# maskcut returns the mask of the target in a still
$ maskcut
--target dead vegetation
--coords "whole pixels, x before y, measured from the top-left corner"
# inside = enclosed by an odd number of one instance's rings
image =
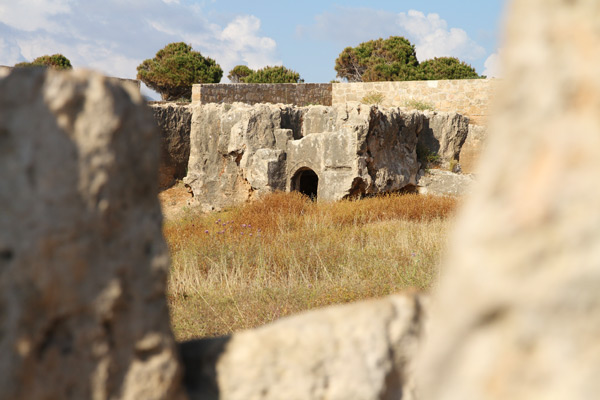
[[[168,295],[174,332],[179,340],[203,336],[217,336],[264,324],[286,315],[321,306],[381,296],[409,288],[427,289],[435,278],[449,223],[458,201],[454,198],[405,194],[336,202],[313,202],[298,193],[275,193],[255,202],[219,213],[203,214],[189,210],[165,223],[164,232],[172,255],[172,264],[168,287]]]

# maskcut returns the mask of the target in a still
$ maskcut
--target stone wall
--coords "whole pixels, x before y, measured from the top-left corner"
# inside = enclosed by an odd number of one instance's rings
[[[243,84],[194,84],[192,90],[192,103],[200,104],[213,103],[227,103],[240,102],[248,104],[265,103],[275,103],[291,104],[300,106],[313,105],[325,105],[330,106],[332,97],[332,85],[328,83],[288,84]]]
[[[457,112],[467,116],[476,124],[484,124],[489,114],[489,105],[498,81],[493,79],[465,79],[459,80],[383,82],[291,84],[201,84],[193,85],[192,94],[192,102],[197,104],[242,102],[247,104],[266,103],[281,103],[301,106],[312,105],[333,105],[356,101],[360,102],[370,94],[383,94],[382,106],[406,106],[407,100],[415,100],[432,104],[437,111]]]
[[[498,80],[492,79],[463,79],[461,80],[417,81],[371,82],[345,83],[333,84],[332,93],[332,104],[338,104],[353,101],[361,101],[367,96],[373,94],[380,94],[384,96],[382,106],[405,106],[407,101],[412,100],[421,101],[433,105],[436,110],[441,111],[457,112],[470,117],[472,122],[484,124],[490,112],[489,108]]]

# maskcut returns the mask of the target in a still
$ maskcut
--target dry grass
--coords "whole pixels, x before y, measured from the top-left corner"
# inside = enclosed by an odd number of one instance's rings
[[[385,99],[385,95],[381,93],[377,92],[370,92],[362,98],[361,102],[365,104],[374,105],[378,105],[382,104]]]
[[[413,99],[409,99],[404,102],[404,106],[410,108],[410,109],[414,109],[422,111],[429,110],[435,111],[435,106],[431,103],[421,100]]]
[[[412,195],[394,195],[360,200],[331,203],[315,203],[296,193],[276,193],[254,203],[211,215],[189,213],[165,224],[164,230],[172,255],[172,270],[170,275],[168,294],[174,331],[179,340],[203,336],[215,336],[261,325],[283,316],[320,306],[380,296],[409,288],[427,289],[435,278],[438,260],[444,244],[448,221],[458,201],[452,198]]]

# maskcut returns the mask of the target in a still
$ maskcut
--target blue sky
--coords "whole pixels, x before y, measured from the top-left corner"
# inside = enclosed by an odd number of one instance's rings
[[[422,0],[341,1],[321,0],[291,1],[231,0],[0,0],[0,65],[10,65],[46,54],[62,53],[70,59],[74,67],[92,68],[114,76],[134,78],[137,65],[168,43],[178,41],[189,43],[196,50],[215,59],[224,70],[224,77],[234,65],[245,64],[253,68],[282,64],[299,72],[306,82],[327,82],[335,78],[334,61],[345,46],[355,46],[361,42],[393,35],[406,36],[416,47],[419,61],[438,56],[454,56],[472,65],[480,73],[498,77],[498,50],[500,46],[500,28],[506,0],[466,1]],[[145,88],[144,94],[152,94]]]

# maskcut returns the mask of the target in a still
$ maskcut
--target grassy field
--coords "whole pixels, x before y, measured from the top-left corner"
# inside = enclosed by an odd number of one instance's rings
[[[239,330],[259,326],[284,316],[317,307],[375,297],[412,288],[427,289],[436,278],[438,262],[446,240],[446,233],[458,201],[453,198],[405,194],[331,203],[315,203],[296,193],[275,193],[256,202],[218,213],[202,214],[189,211],[165,222],[164,231],[172,256],[172,266],[168,286],[168,297],[173,329],[178,340],[227,334]]]

